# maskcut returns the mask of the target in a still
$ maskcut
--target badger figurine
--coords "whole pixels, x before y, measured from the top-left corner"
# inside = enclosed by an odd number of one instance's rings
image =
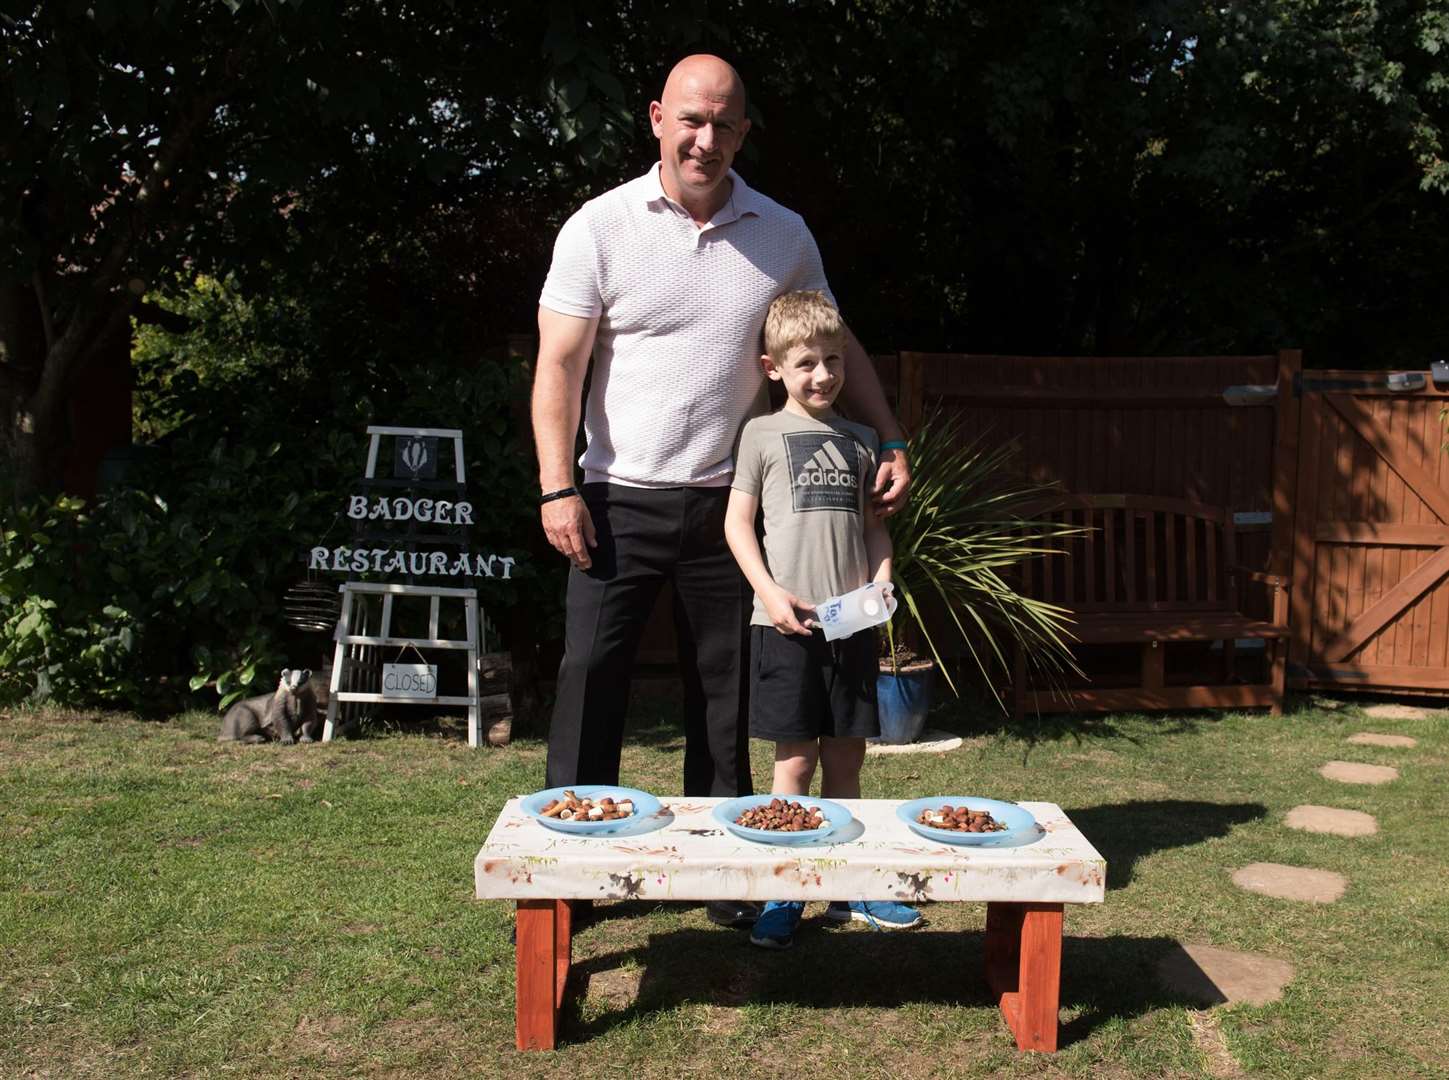
[[[315,692],[308,684],[312,671],[305,669],[282,669],[277,689],[271,694],[244,699],[233,704],[223,717],[217,741],[237,741],[245,743],[258,743],[275,740],[285,744],[314,741],[320,735],[322,723],[317,708]]]

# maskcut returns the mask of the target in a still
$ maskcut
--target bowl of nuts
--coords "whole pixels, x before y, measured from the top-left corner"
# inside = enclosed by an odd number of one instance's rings
[[[586,835],[610,834],[634,826],[644,817],[657,813],[661,808],[660,800],[644,791],[616,785],[573,785],[542,790],[524,798],[521,803],[522,811],[546,827],[562,832]]]
[[[807,796],[773,795],[753,795],[728,800],[716,806],[713,812],[714,819],[736,836],[759,843],[779,845],[796,845],[818,842],[847,825],[853,820],[850,811],[838,803]]]
[[[897,815],[912,831],[925,838],[955,845],[994,846],[1020,843],[1025,835],[1037,829],[1037,822],[1032,814],[1015,803],[970,796],[937,796],[908,801],[897,807]]]

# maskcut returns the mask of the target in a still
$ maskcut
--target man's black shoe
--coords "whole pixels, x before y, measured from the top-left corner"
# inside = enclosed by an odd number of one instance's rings
[[[734,928],[746,928],[752,926],[760,914],[761,906],[758,902],[745,901],[715,900],[706,902],[706,913],[709,920],[717,925]]]

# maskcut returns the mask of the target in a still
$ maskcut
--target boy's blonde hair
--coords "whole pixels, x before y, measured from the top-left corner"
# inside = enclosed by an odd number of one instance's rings
[[[844,345],[845,329],[837,309],[820,290],[786,292],[775,299],[769,307],[764,325],[764,351],[775,363],[782,363],[790,348],[820,340]]]

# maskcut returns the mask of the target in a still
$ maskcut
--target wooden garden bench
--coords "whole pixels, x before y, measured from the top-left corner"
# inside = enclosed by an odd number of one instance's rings
[[[1074,612],[1074,637],[1084,645],[1140,645],[1140,681],[1135,687],[1047,689],[1026,686],[1024,654],[1017,651],[1013,695],[1018,719],[1031,707],[1041,711],[1098,711],[1267,706],[1279,715],[1283,698],[1288,627],[1288,578],[1239,565],[1234,517],[1227,509],[1179,499],[1139,495],[1068,495],[1048,516],[1083,531],[1058,543],[1063,554],[1035,559],[1025,567],[1023,586],[1028,595],[1061,605]],[[1167,684],[1164,646],[1179,642],[1222,642],[1221,680],[1189,685]],[[1242,638],[1265,641],[1267,682],[1249,685],[1235,679],[1235,643]],[[1252,582],[1267,588],[1269,595],[1261,613],[1254,613],[1247,590]]]

